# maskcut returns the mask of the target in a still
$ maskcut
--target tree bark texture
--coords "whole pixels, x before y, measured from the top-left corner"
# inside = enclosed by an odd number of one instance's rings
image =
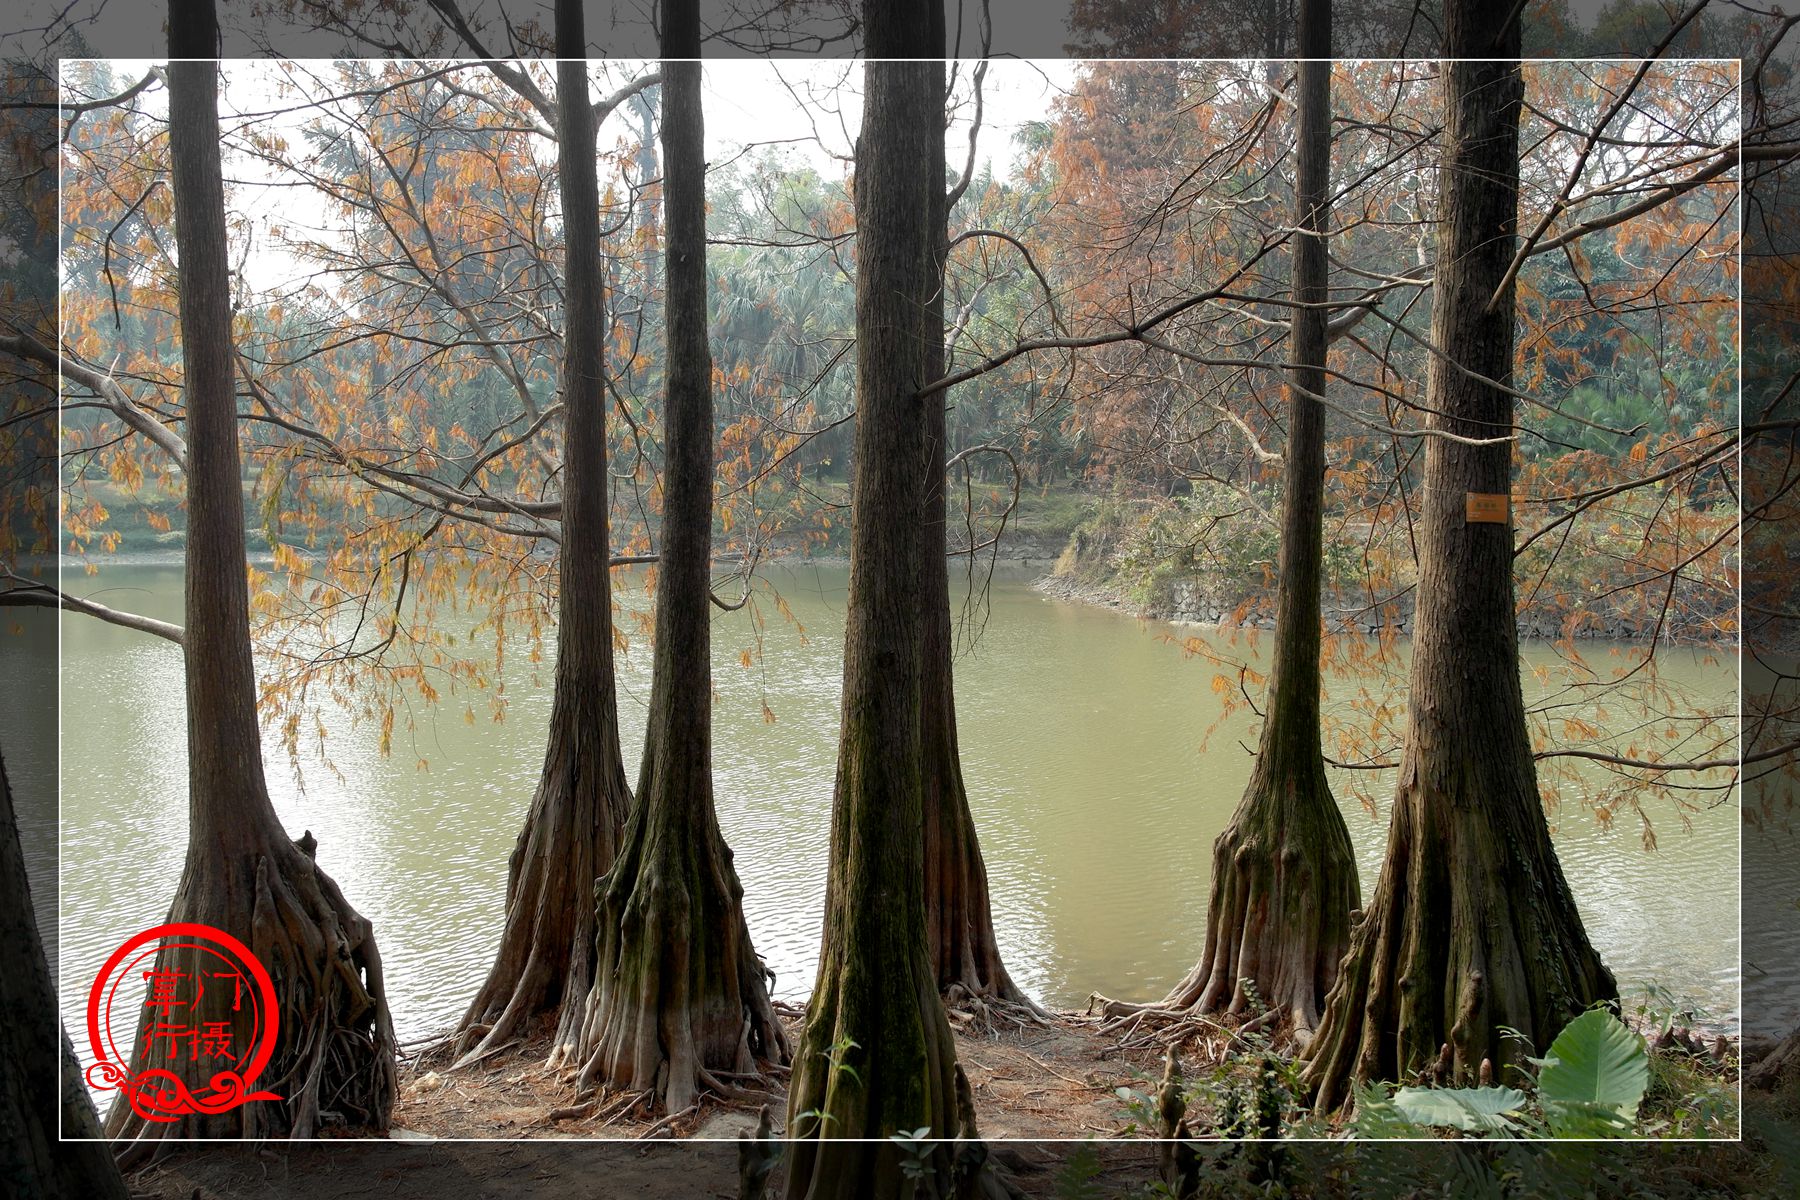
[[[653,1091],[668,1112],[690,1107],[703,1084],[727,1092],[713,1072],[753,1075],[760,1060],[785,1064],[789,1053],[784,1032],[770,1005],[763,967],[752,946],[742,904],[742,889],[717,820],[712,788],[710,634],[713,420],[707,302],[704,139],[697,0],[666,0],[662,7],[666,327],[665,467],[652,691],[637,802],[628,821],[619,857],[598,891],[598,966],[580,1042],[581,1085]]]
[[[269,800],[263,773],[248,615],[248,592],[217,103],[217,64],[197,58],[211,52],[209,4],[172,7],[169,82],[171,174],[175,198],[180,323],[186,408],[188,537],[184,646],[189,758],[189,839],[184,869],[167,921],[210,925],[244,941],[276,980],[278,1034],[273,1057],[255,1086],[282,1099],[250,1102],[217,1114],[193,1113],[168,1122],[147,1120],[120,1097],[109,1112],[105,1132],[123,1143],[120,1161],[130,1163],[173,1139],[191,1137],[311,1137],[325,1121],[386,1131],[395,1091],[394,1039],[374,932],[314,861],[315,842],[289,840]],[[251,1039],[251,1006],[235,1009],[228,989],[208,988],[183,1016],[188,1023],[225,1022],[237,1046]],[[189,947],[162,950],[156,968],[194,978],[207,969],[206,952]],[[215,1065],[195,1056],[160,1061],[197,1094],[205,1091]],[[150,1045],[146,1029],[158,1010],[146,1005],[133,1052],[141,1058]]]
[[[1508,1069],[1543,1051],[1564,1024],[1594,1002],[1616,998],[1616,984],[1589,942],[1546,829],[1525,718],[1514,616],[1512,523],[1466,521],[1465,495],[1509,493],[1511,441],[1479,446],[1435,437],[1426,443],[1418,599],[1407,730],[1385,859],[1378,883],[1330,995],[1304,1078],[1321,1112],[1341,1106],[1357,1081],[1408,1080],[1439,1062],[1437,1075],[1472,1083],[1489,1060],[1497,1083],[1516,1082]],[[1459,368],[1505,383],[1512,377],[1515,314],[1512,288],[1501,286],[1515,249],[1518,190],[1518,124],[1522,97],[1517,14],[1502,26],[1504,8],[1462,0],[1445,7],[1445,115],[1432,337],[1449,361],[1433,356],[1427,383],[1432,426],[1465,438],[1507,437],[1513,430],[1512,397]]]
[[[924,1129],[940,1139],[955,1136],[955,1047],[937,989],[925,919],[920,718],[922,581],[920,519],[930,471],[924,408],[930,343],[941,343],[941,327],[930,324],[941,240],[942,93],[935,62],[878,60],[881,56],[911,52],[928,5],[871,5],[864,9],[868,32],[864,114],[857,154],[857,415],[843,704],[820,965],[790,1084],[788,1196],[798,1198],[897,1197],[911,1193],[892,1134]],[[949,1179],[948,1142],[927,1152],[936,1179]]]
[[[545,763],[525,823],[510,859],[503,931],[495,962],[459,1025],[464,1062],[518,1035],[538,1018],[556,1015],[550,1061],[558,1066],[575,1054],[594,973],[596,934],[595,884],[613,865],[631,803],[618,737],[608,552],[608,473],[606,465],[604,359],[606,324],[599,227],[595,121],[588,92],[585,35],[579,1],[559,0],[556,6],[558,155],[565,253],[564,430],[557,662]]]
[[[994,999],[1014,1004],[1031,1004],[1007,974],[994,932],[989,885],[961,767],[957,735],[953,677],[954,631],[949,585],[946,391],[927,396],[924,411],[929,460],[925,503],[919,524],[923,540],[920,561],[923,572],[921,725],[925,891],[929,940],[939,990],[953,1003],[965,998]],[[926,379],[942,378],[947,372],[944,284],[948,245],[944,142],[941,134],[935,140],[938,205],[931,226],[938,238],[934,253],[936,287],[931,297],[928,320],[934,335],[927,349]],[[948,85],[941,57],[935,65],[935,88],[944,96]]]
[[[1325,454],[1325,408],[1316,400],[1326,389],[1328,273],[1325,236],[1329,222],[1330,116],[1330,0],[1307,0],[1302,4],[1298,71],[1296,221],[1292,273],[1294,302],[1290,339],[1291,369],[1274,654],[1256,763],[1242,801],[1215,842],[1205,949],[1198,964],[1172,991],[1162,1006],[1204,1013],[1245,1011],[1254,997],[1284,1013],[1302,1039],[1314,1028],[1349,938],[1350,914],[1359,901],[1357,869],[1347,827],[1330,789],[1320,746],[1321,567]]]

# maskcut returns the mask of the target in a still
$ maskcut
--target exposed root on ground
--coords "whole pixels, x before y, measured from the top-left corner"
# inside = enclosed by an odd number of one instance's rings
[[[972,992],[955,983],[943,993],[944,1010],[955,1031],[962,1034],[985,1034],[1020,1030],[1030,1026],[1045,1027],[1048,1014],[1033,1002],[1021,995],[1015,1000]]]
[[[649,1088],[574,1094],[574,1065],[553,1069],[544,1064],[553,1023],[547,1015],[523,1043],[461,1070],[451,1071],[452,1048],[443,1042],[407,1061],[395,1124],[415,1135],[452,1138],[515,1137],[638,1138],[658,1125],[653,1138],[749,1137],[761,1107],[771,1110],[774,1137],[781,1138],[790,1071],[764,1064],[755,1077],[711,1070],[690,1104],[668,1122]],[[1038,1020],[982,1031],[953,1028],[958,1053],[986,1139],[1117,1137],[1125,1133],[1127,1118],[1115,1091],[1157,1068],[1158,1051],[1121,1049],[1098,1033],[1098,1022],[1077,1013],[1049,1012]],[[771,1002],[792,1038],[803,1012],[791,1002]],[[1014,1149],[991,1139],[991,1160],[1008,1163]]]
[[[1268,1050],[1283,1042],[1293,1045],[1303,1044],[1304,1033],[1281,1021],[1282,1011],[1271,1008],[1241,1021],[1202,1015],[1190,1008],[1168,1008],[1159,1004],[1116,1001],[1093,992],[1085,1013],[1098,1019],[1098,1031],[1104,1035],[1117,1035],[1116,1049],[1121,1051],[1195,1046],[1205,1061],[1223,1061],[1233,1053]],[[1261,1033],[1268,1040],[1252,1043],[1250,1036]]]

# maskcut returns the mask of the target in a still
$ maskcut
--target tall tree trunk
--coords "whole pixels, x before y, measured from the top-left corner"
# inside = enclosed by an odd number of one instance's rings
[[[4,765],[0,759],[0,954],[0,1009],[11,1018],[0,1023],[0,1194],[49,1200],[124,1200],[128,1193],[108,1146],[100,1139],[99,1122],[65,1031],[54,1044],[43,1035],[58,1019],[58,1004],[30,895],[18,827]]]
[[[640,240],[640,285],[639,308],[647,307],[657,291],[658,282],[656,278],[657,256],[655,249],[657,238],[655,201],[648,184],[658,176],[657,148],[655,133],[655,108],[650,96],[641,91],[631,97],[629,102],[639,118],[638,176],[642,190],[639,198],[636,235]],[[667,180],[665,175],[664,182],[665,205],[667,194]],[[666,31],[662,40],[667,43]]]
[[[1359,901],[1357,870],[1348,830],[1329,787],[1320,746],[1321,586],[1325,411],[1315,398],[1326,389],[1328,275],[1325,236],[1329,220],[1330,112],[1330,0],[1303,0],[1299,33],[1296,224],[1292,272],[1291,369],[1274,651],[1265,717],[1252,776],[1236,812],[1215,841],[1205,950],[1195,968],[1169,993],[1162,1006],[1200,1012],[1242,1012],[1253,995],[1286,1015],[1301,1038],[1310,1035],[1349,939],[1350,914]]]
[[[926,928],[923,866],[921,745],[922,585],[920,518],[930,473],[925,414],[929,346],[943,336],[930,322],[942,225],[942,91],[929,40],[930,3],[881,4],[865,3],[865,104],[856,162],[857,270],[856,274],[857,402],[851,555],[842,715],[820,965],[791,1079],[788,1124],[791,1146],[786,1194],[816,1200],[910,1195],[894,1134],[922,1129],[939,1138],[955,1136],[955,1048],[939,996]],[[949,1153],[946,1142],[926,1153],[935,1178],[948,1179]]]
[[[947,427],[948,392],[940,390],[927,397],[924,414],[928,449],[927,490],[920,522],[923,572],[921,722],[925,891],[929,940],[938,988],[952,1004],[969,997],[1031,1005],[1006,972],[994,932],[988,880],[961,768],[956,726],[953,674],[954,637],[948,563]],[[935,289],[930,299],[926,378],[935,380],[946,375],[945,292],[949,208],[943,182],[947,173],[942,135],[935,138],[937,211],[933,217]],[[935,33],[934,85],[942,97],[947,91],[940,8]]]
[[[1548,835],[1525,720],[1514,613],[1512,524],[1467,520],[1466,496],[1509,493],[1511,440],[1479,445],[1434,436],[1426,442],[1418,594],[1408,724],[1386,854],[1377,886],[1330,995],[1304,1078],[1322,1112],[1339,1107],[1356,1081],[1407,1079],[1438,1062],[1445,1077],[1472,1082],[1486,1059],[1499,1081],[1531,1053],[1541,1053],[1563,1024],[1591,1004],[1616,997],[1616,984],[1589,942]],[[1445,12],[1445,119],[1432,336],[1445,355],[1431,360],[1427,384],[1432,428],[1466,439],[1506,438],[1513,433],[1512,398],[1478,376],[1506,383],[1513,373],[1514,291],[1501,285],[1516,245],[1521,87],[1518,13],[1472,0],[1455,0]]]
[[[557,661],[545,765],[509,864],[503,931],[495,962],[460,1024],[459,1045],[469,1047],[462,1062],[506,1041],[539,1016],[557,1014],[550,1061],[557,1066],[574,1054],[594,973],[596,934],[595,884],[613,865],[631,800],[618,739],[608,552],[608,486],[603,355],[606,337],[599,226],[595,120],[588,92],[585,37],[580,0],[557,0],[556,9],[559,186],[564,227],[564,435]]]
[[[619,855],[600,896],[598,962],[578,1052],[584,1063],[579,1085],[654,1091],[669,1113],[687,1109],[704,1083],[728,1091],[711,1072],[754,1073],[758,1059],[787,1062],[786,1036],[769,1003],[763,967],[752,946],[742,906],[742,890],[716,817],[712,789],[710,635],[713,430],[705,238],[705,170],[698,0],[664,0],[662,14],[667,381],[662,523],[652,693],[637,798]]]
[[[287,837],[269,799],[263,772],[248,617],[248,598],[215,63],[216,26],[210,2],[170,5],[170,58],[168,69],[171,173],[176,208],[179,308],[186,410],[188,526],[184,645],[189,757],[189,840],[184,869],[167,921],[207,924],[244,941],[277,981],[278,1035],[273,1057],[256,1084],[281,1096],[213,1114],[190,1114],[168,1122],[147,1120],[120,1097],[108,1115],[107,1134],[125,1142],[121,1160],[131,1162],[170,1138],[312,1136],[328,1109],[345,1123],[385,1130],[394,1098],[394,1040],[374,932],[314,862],[315,843],[308,833],[298,844]],[[251,1038],[252,1006],[234,1007],[229,989],[208,988],[182,1016],[194,1028],[220,1021],[231,1029],[233,1047]],[[196,1055],[156,1060],[196,1093],[205,1093],[216,1065]],[[160,951],[155,969],[197,978],[207,965],[205,951],[190,946]],[[147,1005],[137,1031],[137,1057],[151,1047],[147,1025],[159,1011]]]

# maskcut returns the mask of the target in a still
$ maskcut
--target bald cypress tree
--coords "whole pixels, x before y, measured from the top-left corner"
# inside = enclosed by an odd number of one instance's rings
[[[1303,1038],[1312,1031],[1349,939],[1350,917],[1360,894],[1350,835],[1325,775],[1320,726],[1321,581],[1326,411],[1316,398],[1326,391],[1328,273],[1325,236],[1330,216],[1330,0],[1303,0],[1300,13],[1297,101],[1296,228],[1292,266],[1293,309],[1288,348],[1290,367],[1275,635],[1265,715],[1252,776],[1237,809],[1214,843],[1212,883],[1204,951],[1194,968],[1160,1005],[1199,1013],[1243,1011],[1251,995],[1286,1014]]]
[[[192,1137],[311,1137],[328,1110],[349,1124],[385,1130],[395,1095],[394,1039],[374,932],[315,861],[316,843],[288,838],[270,801],[263,772],[251,642],[217,97],[216,20],[209,0],[170,6],[169,135],[178,256],[179,319],[186,419],[187,550],[184,648],[189,767],[189,838],[183,871],[167,920],[212,926],[245,942],[276,980],[278,1041],[259,1083],[279,1096],[212,1113],[193,1112],[168,1122],[147,1119],[119,1096],[107,1118],[106,1133],[128,1144],[121,1155],[129,1163],[173,1139]],[[184,1015],[194,1028],[221,1023],[239,1047],[251,1039],[252,1006],[233,1006],[231,989],[211,988]],[[178,1054],[163,1064],[196,1094],[207,1092],[217,1063]],[[154,969],[195,978],[209,968],[203,949],[165,947]],[[144,1047],[156,1009],[146,1005],[136,1043]]]
[[[556,17],[559,184],[564,233],[563,444],[556,671],[545,759],[538,784],[509,863],[503,930],[494,963],[459,1025],[464,1062],[514,1037],[523,1025],[544,1015],[556,1017],[551,1062],[560,1064],[575,1052],[593,981],[597,930],[593,886],[614,863],[631,801],[619,746],[608,552],[608,472],[606,464],[604,349],[606,312],[600,246],[595,117],[588,93],[585,34],[579,1],[557,0]]]
[[[942,70],[931,42],[932,4],[921,0],[884,4],[865,3],[865,102],[856,160],[857,268],[856,272],[857,414],[842,715],[820,963],[790,1081],[788,1196],[815,1200],[911,1195],[893,1135],[923,1129],[942,1139],[956,1134],[955,1046],[939,995],[926,927],[923,858],[923,785],[920,735],[924,540],[919,524],[933,468],[925,410],[933,343],[942,344],[942,320],[932,321],[942,241]],[[928,1152],[928,1163],[947,1178],[949,1150],[942,1145]]]
[[[761,1061],[786,1063],[788,1048],[743,916],[742,889],[717,820],[713,799],[711,742],[710,591],[713,471],[712,365],[707,336],[706,207],[698,0],[665,0],[661,8],[667,370],[665,401],[665,462],[652,692],[637,798],[617,861],[599,889],[598,960],[579,1047],[581,1085],[653,1091],[671,1113],[688,1108],[703,1085],[725,1088],[714,1073],[751,1074]]]
[[[1616,998],[1616,983],[1590,944],[1548,835],[1525,718],[1515,620],[1512,520],[1474,520],[1467,497],[1510,493],[1513,414],[1514,294],[1507,272],[1517,246],[1521,88],[1519,10],[1470,0],[1454,0],[1445,6],[1444,124],[1432,328],[1435,346],[1426,387],[1431,429],[1450,436],[1426,440],[1419,572],[1407,725],[1387,849],[1376,888],[1331,990],[1304,1077],[1321,1111],[1338,1108],[1358,1081],[1407,1079],[1441,1062],[1445,1076],[1472,1083],[1486,1061],[1499,1081],[1528,1054],[1542,1054],[1563,1024],[1596,1002]]]

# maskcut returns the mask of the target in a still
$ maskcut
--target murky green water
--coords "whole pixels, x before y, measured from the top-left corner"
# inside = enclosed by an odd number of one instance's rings
[[[1202,740],[1220,710],[1210,685],[1217,668],[1157,634],[1194,634],[1044,597],[1018,579],[995,581],[983,634],[957,667],[957,698],[966,776],[988,863],[1002,948],[1017,981],[1052,1006],[1080,1006],[1091,992],[1154,999],[1190,966],[1201,946],[1212,843],[1249,777],[1250,716],[1244,713]],[[505,865],[540,764],[549,672],[537,689],[513,676],[507,721],[465,725],[461,702],[421,712],[414,745],[397,733],[394,755],[380,756],[375,728],[328,715],[331,769],[310,765],[300,786],[277,750],[269,755],[271,791],[289,831],[316,834],[319,860],[378,929],[401,1038],[432,1032],[457,1016],[484,970],[500,927]],[[63,618],[61,968],[68,1027],[78,1029],[87,986],[108,950],[164,916],[185,848],[185,725],[177,648],[73,615]],[[715,766],[720,814],[744,883],[750,928],[785,997],[801,997],[810,985],[817,955],[839,695],[845,572],[821,567],[774,574],[806,634],[772,617],[759,664],[745,670],[737,657],[751,639],[743,613],[717,617]],[[1590,931],[1625,988],[1652,979],[1732,1020],[1738,1008],[1739,812],[1728,804],[1680,819],[1654,802],[1660,849],[1644,852],[1635,818],[1602,829],[1571,795],[1556,814],[1557,842]],[[179,568],[114,565],[70,585],[118,606],[179,620]],[[628,772],[633,778],[648,687],[646,646],[624,663],[620,692]],[[1663,673],[1711,704],[1736,694],[1736,668],[1671,654]],[[1385,801],[1374,816],[1344,798],[1367,892],[1379,863],[1387,817]],[[1379,799],[1392,785],[1362,776]],[[1334,699],[1355,690],[1337,680]]]

